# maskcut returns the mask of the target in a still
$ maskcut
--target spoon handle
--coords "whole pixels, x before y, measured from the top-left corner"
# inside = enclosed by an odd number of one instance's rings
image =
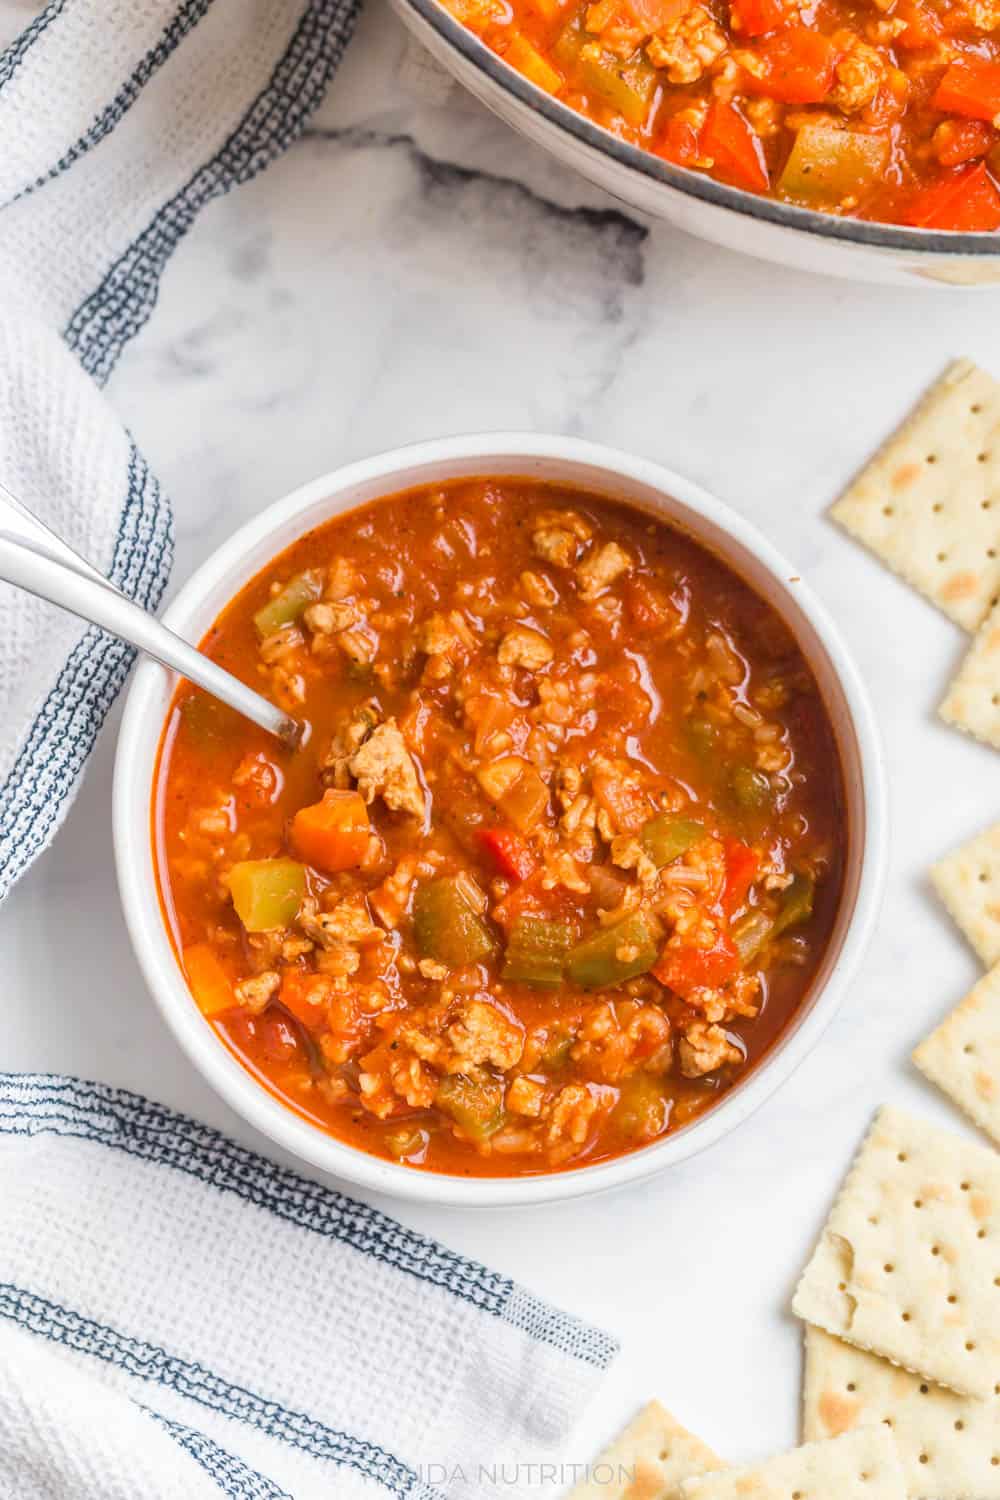
[[[32,593],[112,633],[200,687],[290,746],[298,744],[301,732],[297,722],[182,639],[123,594],[0,484],[0,578]]]

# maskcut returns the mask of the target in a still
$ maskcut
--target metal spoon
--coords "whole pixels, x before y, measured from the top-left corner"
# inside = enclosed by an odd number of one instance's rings
[[[170,668],[293,748],[300,743],[303,726],[168,629],[127,597],[40,520],[0,482],[0,577],[102,628]]]

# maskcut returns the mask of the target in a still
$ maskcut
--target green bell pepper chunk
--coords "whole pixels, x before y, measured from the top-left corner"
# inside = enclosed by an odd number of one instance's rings
[[[480,911],[479,888],[467,874],[439,878],[419,888],[414,903],[414,935],[420,955],[456,967],[478,962],[488,962],[497,956],[499,945],[490,928]]]
[[[670,1103],[663,1082],[652,1077],[647,1073],[637,1073],[623,1083],[619,1097],[610,1115],[610,1120],[627,1139],[636,1141],[653,1139],[661,1134],[667,1123]]]
[[[567,24],[557,39],[552,49],[554,59],[563,71],[574,74],[584,89],[599,95],[633,125],[642,126],[646,122],[658,83],[658,75],[640,51],[623,61],[601,46],[597,40],[586,32],[579,15]]]
[[[700,760],[707,760],[714,750],[718,734],[716,726],[707,718],[696,715],[688,718],[684,724],[684,733],[690,750]]]
[[[795,873],[791,884],[784,891],[781,906],[774,922],[773,935],[777,936],[792,926],[807,920],[812,915],[815,890],[815,882],[812,876],[804,873]]]
[[[573,941],[573,930],[571,924],[564,921],[550,920],[535,914],[526,913],[518,917],[513,924],[508,941],[502,973],[502,979],[539,988],[557,988],[562,984],[564,963]]]
[[[427,1143],[426,1133],[418,1127],[401,1127],[387,1133],[384,1139],[387,1152],[399,1161],[413,1157],[423,1150]]]
[[[741,961],[745,965],[757,955],[774,933],[774,920],[762,911],[754,909],[744,915],[732,928],[731,933],[733,942]]]
[[[811,206],[826,208],[836,207],[846,197],[855,195],[872,187],[882,179],[889,160],[890,142],[887,135],[838,129],[818,122],[801,125],[777,186],[780,193]]]
[[[246,931],[254,933],[284,928],[290,925],[297,915],[305,893],[306,883],[305,869],[300,863],[285,857],[235,863],[228,873],[227,882],[235,909]]]
[[[611,927],[602,930],[571,949],[566,962],[566,974],[571,981],[585,989],[596,989],[616,985],[646,972],[656,963],[660,951],[662,931],[656,918],[638,911]]]
[[[254,623],[261,639],[265,639],[283,627],[297,621],[309,605],[320,599],[325,585],[325,574],[322,569],[305,571],[293,577],[279,593],[254,614]]]
[[[705,835],[704,825],[696,821],[665,813],[652,818],[642,827],[639,837],[644,851],[658,868],[664,866],[683,854]]]
[[[541,1054],[541,1060],[548,1069],[557,1069],[566,1065],[569,1061],[574,1042],[574,1036],[557,1030],[551,1033],[547,1039]]]
[[[762,810],[768,806],[772,799],[772,788],[768,776],[763,772],[744,764],[739,764],[731,768],[728,777],[728,788],[735,803],[742,811],[753,812]]]
[[[476,1077],[464,1074],[452,1074],[441,1078],[435,1097],[437,1107],[455,1121],[468,1136],[477,1141],[486,1139],[497,1131],[504,1122],[502,1081],[486,1074]]]

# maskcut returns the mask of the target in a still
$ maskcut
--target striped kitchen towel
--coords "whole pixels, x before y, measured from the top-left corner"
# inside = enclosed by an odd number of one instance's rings
[[[123,1090],[53,1075],[0,1074],[0,1496],[30,1500],[218,1500],[219,1493],[249,1500],[465,1500],[494,1493],[511,1500],[552,1490],[566,1436],[616,1352],[609,1336],[546,1304],[510,1280],[415,1233],[363,1204],[255,1155],[206,1126]]]
[[[14,14],[26,25],[0,53],[0,479],[130,595],[154,609],[165,587],[171,556],[170,510],[152,474],[100,391],[126,344],[151,316],[166,261],[206,203],[253,176],[292,142],[323,95],[349,38],[359,0],[47,0],[0,0],[4,22]],[[129,668],[130,652],[119,643],[0,583],[0,899],[57,832],[99,728]]]

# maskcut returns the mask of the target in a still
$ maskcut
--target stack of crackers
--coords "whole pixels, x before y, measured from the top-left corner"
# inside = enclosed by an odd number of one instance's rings
[[[887,1106],[881,1110],[853,1164],[791,1304],[805,1326],[803,1446],[748,1469],[730,1468],[656,1402],[650,1403],[595,1462],[570,1500],[1000,1500],[1000,1154]],[[832,510],[835,518],[965,629],[975,633],[971,647],[939,710],[947,721],[1000,748],[1000,385],[966,360],[955,363]],[[1000,830],[999,824],[940,861],[931,872],[935,889],[988,970],[960,1005],[913,1053],[916,1065],[1000,1146]]]

